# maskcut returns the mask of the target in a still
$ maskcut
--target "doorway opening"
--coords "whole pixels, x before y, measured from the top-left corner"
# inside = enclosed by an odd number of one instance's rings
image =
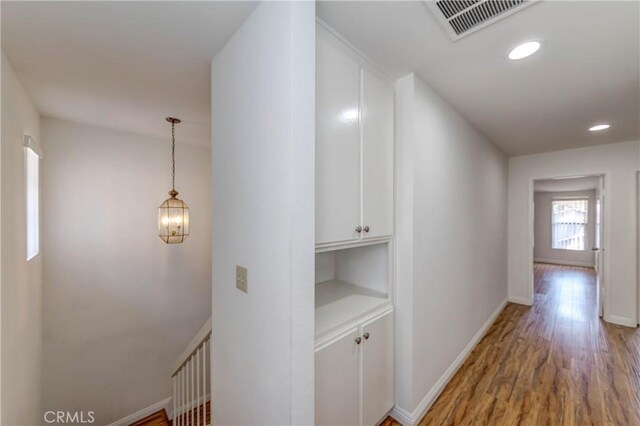
[[[573,315],[586,315],[590,317],[603,316],[605,311],[606,286],[605,279],[605,175],[589,175],[585,176],[559,177],[534,180],[532,198],[532,236],[533,248],[532,271],[532,293],[534,302],[553,296],[554,303],[558,303],[558,313],[569,312]]]

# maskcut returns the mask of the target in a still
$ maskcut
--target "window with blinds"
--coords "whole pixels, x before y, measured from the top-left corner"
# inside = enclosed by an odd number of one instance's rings
[[[552,200],[552,248],[566,250],[586,250],[586,228],[588,221],[588,199],[566,199],[562,200]]]

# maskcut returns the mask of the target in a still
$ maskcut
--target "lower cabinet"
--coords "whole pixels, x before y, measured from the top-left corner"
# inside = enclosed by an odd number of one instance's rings
[[[387,414],[394,404],[394,363],[393,314],[389,312],[383,316],[363,324],[361,330],[364,339],[362,345],[362,386],[361,390],[362,396],[362,425],[375,425]]]
[[[354,328],[329,345],[317,351],[315,355],[315,425],[359,425],[359,381],[360,347],[355,342],[359,335],[359,330]]]
[[[316,350],[315,359],[315,424],[320,425],[376,425],[392,407],[394,402],[393,363],[394,344],[393,337],[393,316],[391,311],[380,316],[364,321],[356,327],[348,330],[330,343]]]

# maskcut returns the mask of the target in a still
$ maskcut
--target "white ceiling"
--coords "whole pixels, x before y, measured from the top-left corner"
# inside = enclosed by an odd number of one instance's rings
[[[640,3],[636,1],[569,1],[541,2],[455,42],[451,41],[422,2],[375,2],[323,2],[318,4],[318,15],[390,75],[395,78],[414,71],[484,134],[510,155],[528,154],[576,147],[640,139]],[[509,61],[506,54],[514,45],[530,39],[542,39],[543,46],[537,54],[519,61]],[[590,133],[586,128],[598,122],[612,122],[612,128],[604,132]]]
[[[598,187],[599,177],[597,176],[587,176],[587,177],[564,179],[552,179],[536,180],[534,183],[534,192],[555,192],[578,191],[594,190]]]
[[[2,48],[42,115],[166,138],[169,134],[169,125],[165,120],[165,116],[175,116],[184,120],[177,129],[177,140],[210,145],[210,61],[255,7],[256,2],[82,2],[78,1],[48,2],[17,2],[1,1]]]
[[[422,2],[319,2],[318,14],[394,78],[415,71],[492,141],[513,155],[640,139],[640,2],[543,2],[453,43]],[[42,115],[162,137],[168,136],[167,115],[178,116],[185,121],[178,129],[178,139],[205,144],[210,144],[210,60],[254,8],[256,2],[21,2],[1,1],[2,47]],[[506,52],[518,42],[534,38],[543,40],[543,47],[536,55],[518,62],[507,61]],[[613,122],[613,128],[599,133],[587,132],[588,125],[604,121]]]

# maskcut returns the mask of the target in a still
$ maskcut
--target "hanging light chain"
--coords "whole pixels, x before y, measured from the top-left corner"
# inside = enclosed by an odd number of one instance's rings
[[[173,121],[171,122],[172,142],[172,191],[175,191],[175,122]]]
[[[181,120],[177,118],[173,117],[167,117],[166,120],[171,123],[171,139],[172,145],[171,150],[172,172],[172,190],[168,193],[174,198],[179,194],[175,189],[175,125],[181,122]]]

